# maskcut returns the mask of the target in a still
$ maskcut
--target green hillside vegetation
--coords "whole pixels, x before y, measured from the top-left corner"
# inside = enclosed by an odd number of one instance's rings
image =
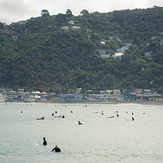
[[[96,12],[90,13],[84,9],[81,16],[73,16],[70,9],[65,14],[51,15],[44,15],[21,22],[13,23],[9,25],[0,24],[0,87],[17,89],[22,88],[29,90],[36,90],[53,91],[58,93],[76,89],[80,87],[84,90],[92,90],[96,91],[116,88],[120,89],[149,88],[157,91],[163,94],[163,46],[161,41],[163,38],[163,7],[155,7],[147,9],[124,10],[105,13]],[[112,57],[116,52],[117,49],[125,46],[128,45],[129,49],[125,51],[123,56],[119,59]],[[106,58],[102,57],[99,49],[105,49],[108,57]],[[148,52],[148,56],[145,56],[145,52]],[[73,29],[74,25],[77,28]]]

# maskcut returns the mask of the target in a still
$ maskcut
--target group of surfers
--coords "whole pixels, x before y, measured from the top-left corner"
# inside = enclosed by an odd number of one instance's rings
[[[56,145],[52,150],[52,152],[61,152],[61,149]],[[44,136],[43,138],[43,146],[46,146],[47,144],[46,138]]]

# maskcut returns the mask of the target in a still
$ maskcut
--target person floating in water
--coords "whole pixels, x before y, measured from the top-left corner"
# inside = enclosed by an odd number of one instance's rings
[[[119,114],[115,114],[117,115],[118,118],[119,116]]]
[[[134,121],[134,117],[132,117],[132,121]]]
[[[44,117],[40,117],[42,118],[35,118],[38,120],[44,120]]]
[[[44,136],[43,138],[43,145],[46,146],[47,144],[46,138]]]
[[[52,152],[55,152],[53,151],[57,152],[61,152],[60,148],[56,145],[55,148],[52,149]]]
[[[78,121],[78,125],[84,125],[79,121]]]

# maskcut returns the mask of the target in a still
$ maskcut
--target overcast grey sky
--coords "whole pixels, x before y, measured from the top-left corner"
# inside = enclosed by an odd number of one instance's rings
[[[85,9],[89,11],[90,12],[96,12],[94,11],[103,12],[108,12],[116,10],[128,9],[143,8],[149,8],[154,6],[154,5],[163,7],[163,0],[0,0],[0,22],[4,22],[8,24],[19,21],[24,20],[30,19],[32,17],[39,17],[42,9],[46,9],[49,11],[50,15],[56,15],[59,13],[65,13],[68,8],[72,11],[73,15],[79,15],[82,10]]]

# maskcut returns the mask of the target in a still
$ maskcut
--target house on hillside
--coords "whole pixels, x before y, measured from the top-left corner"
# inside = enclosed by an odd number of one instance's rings
[[[122,60],[122,56],[125,54],[121,53],[115,53],[112,57],[116,59],[121,61]]]
[[[106,90],[106,92],[109,96],[110,95],[112,94],[112,90]]]
[[[74,30],[78,30],[82,27],[76,26],[72,26],[71,29]]]
[[[69,30],[69,27],[68,26],[64,26],[59,28],[62,30]]]
[[[26,23],[26,21],[20,21],[12,23],[14,25],[25,25]]]
[[[69,19],[68,24],[73,25],[74,25],[74,20],[70,20]]]
[[[52,101],[55,103],[72,103],[81,102],[83,98],[83,96],[79,94],[70,94],[66,95],[58,95],[54,96]]]
[[[113,95],[120,95],[121,93],[119,89],[114,89],[113,91]]]
[[[151,94],[151,89],[144,89],[143,93],[146,94]]]
[[[134,95],[132,93],[128,92],[127,91],[124,95],[124,101],[132,101],[134,99]]]
[[[143,92],[143,89],[134,89],[134,93],[137,93],[138,94]]]
[[[41,16],[48,16],[49,14],[48,10],[44,9],[41,11]]]

